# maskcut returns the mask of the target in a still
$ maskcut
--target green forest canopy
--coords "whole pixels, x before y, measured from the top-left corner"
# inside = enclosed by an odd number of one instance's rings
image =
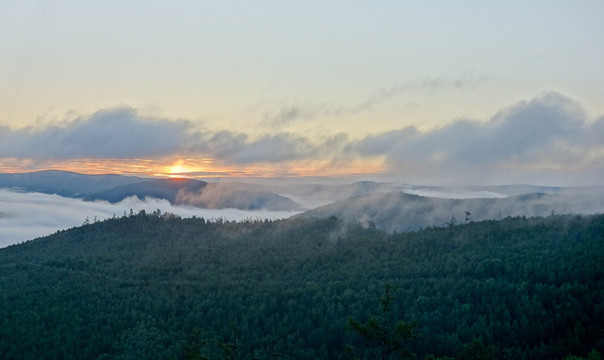
[[[602,326],[604,287],[604,216],[552,216],[545,218],[510,218],[392,235],[333,218],[230,222],[222,220],[183,219],[157,211],[96,222],[0,250],[0,352],[6,359],[19,358],[133,359],[238,358],[348,359],[347,344],[356,349],[359,357],[376,358],[375,349],[347,325],[350,318],[361,324],[380,312],[378,300],[390,283],[398,289],[390,307],[389,320],[415,324],[413,335],[404,341],[405,349],[421,358],[442,357],[516,359],[563,359],[570,355],[594,358],[604,349]]]

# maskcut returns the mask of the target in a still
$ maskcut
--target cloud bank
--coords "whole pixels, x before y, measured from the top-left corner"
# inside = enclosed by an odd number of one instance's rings
[[[54,233],[58,230],[82,225],[87,217],[91,223],[96,219],[100,221],[114,216],[123,216],[125,210],[128,214],[131,208],[137,214],[141,209],[149,213],[159,209],[163,212],[170,212],[185,218],[195,216],[210,219],[221,218],[238,221],[250,218],[273,219],[286,218],[298,212],[276,211],[248,211],[233,209],[204,209],[188,206],[173,206],[166,200],[148,198],[142,201],[135,197],[125,199],[119,203],[113,204],[103,201],[88,202],[77,199],[67,198],[56,195],[50,195],[38,193],[23,193],[0,189],[0,248]]]
[[[139,116],[135,110],[130,108],[116,108],[97,112],[88,117],[83,117],[61,125],[55,125],[39,128],[30,127],[14,130],[7,127],[0,127],[0,158],[20,158],[37,160],[90,158],[95,159],[109,158],[114,159],[149,158],[177,156],[193,156],[210,157],[229,164],[277,163],[302,159],[312,159],[319,156],[320,149],[333,143],[334,137],[326,137],[322,143],[305,137],[289,133],[266,134],[253,140],[248,134],[232,131],[219,131],[215,132],[198,130],[191,122],[185,120],[173,121],[165,119],[146,118]]]
[[[181,144],[190,140],[190,123],[183,121],[170,121],[162,119],[147,119],[139,117],[132,108],[117,108],[108,110],[101,110],[88,117],[78,118],[68,123],[61,125],[52,125],[41,128],[27,128],[12,130],[6,128],[0,131],[0,152],[5,157],[43,159],[104,158],[129,158],[161,156],[167,154],[173,154],[181,150]]]
[[[349,145],[348,150],[362,156],[372,156],[383,155],[392,168],[455,176],[474,173],[477,168],[483,173],[495,172],[499,175],[506,171],[541,170],[588,171],[602,174],[604,163],[604,116],[592,121],[579,104],[568,98],[556,93],[546,93],[529,101],[523,101],[499,112],[488,121],[459,120],[428,132],[421,132],[413,127],[368,136]]]
[[[139,116],[134,109],[124,108],[105,110],[59,125],[23,129],[0,128],[0,159],[26,159],[33,161],[86,158],[141,159],[176,156],[211,158],[220,163],[236,167],[252,164],[272,164],[276,166],[293,162],[315,161],[344,163],[359,160],[383,161],[389,173],[410,176],[465,178],[546,171],[573,173],[582,178],[586,174],[595,179],[604,174],[604,116],[592,118],[574,99],[550,91],[527,101],[521,101],[500,111],[488,120],[459,119],[438,128],[423,132],[412,126],[366,136],[360,139],[352,139],[345,134],[323,134],[317,137],[283,132],[266,133],[257,137],[252,137],[244,132],[231,130],[215,131],[201,130],[186,120],[173,121]],[[370,97],[366,106],[403,91],[407,87],[396,87]],[[298,110],[292,108],[289,113],[281,113],[284,122],[296,115]],[[437,83],[432,85],[438,87],[444,85]]]

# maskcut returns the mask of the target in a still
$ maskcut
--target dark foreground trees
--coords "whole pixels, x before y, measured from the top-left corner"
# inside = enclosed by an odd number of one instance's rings
[[[421,359],[427,356],[458,358],[485,349],[497,359],[563,359],[570,355],[586,359],[592,350],[602,353],[604,342],[602,332],[604,284],[604,216],[555,216],[543,219],[513,218],[454,226],[454,230],[439,228],[394,235],[333,219],[231,222],[224,220],[182,219],[164,214],[134,214],[65,231],[38,240],[0,250],[0,359],[183,359],[188,355],[216,359],[236,352],[237,358],[349,359],[345,344],[354,345],[359,356],[365,356],[364,350],[390,351],[400,345]],[[387,326],[393,334],[409,341],[391,343],[381,340],[376,349],[347,327],[348,316],[358,321],[356,329],[374,339],[386,319],[396,320]],[[390,317],[378,312],[373,322],[367,314],[375,309],[376,299],[388,283],[397,285],[400,290],[387,306]],[[396,328],[398,319],[415,319],[414,338],[408,338],[407,327]],[[203,329],[196,341],[195,329]],[[472,346],[477,339],[482,346]]]
[[[406,346],[409,339],[414,337],[414,330],[418,324],[414,322],[406,322],[402,320],[396,320],[392,313],[393,301],[397,288],[388,282],[385,286],[384,294],[379,300],[379,306],[381,311],[380,315],[370,315],[367,321],[362,323],[352,318],[348,318],[348,327],[362,337],[364,341],[368,344],[372,351],[362,350],[356,349],[350,345],[348,349],[355,358],[360,358],[358,354],[359,352],[372,354],[371,358],[385,360],[394,357],[399,359],[410,358],[415,358]]]

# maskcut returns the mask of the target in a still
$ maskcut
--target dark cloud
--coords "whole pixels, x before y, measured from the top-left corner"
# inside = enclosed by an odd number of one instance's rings
[[[371,135],[359,140],[351,140],[344,134],[328,135],[318,138],[284,132],[267,133],[258,137],[252,137],[243,131],[203,131],[195,128],[191,122],[141,117],[133,109],[121,108],[106,110],[59,125],[36,128],[11,129],[6,127],[0,128],[0,156],[5,159],[11,158],[36,160],[94,158],[116,158],[125,159],[165,157],[174,155],[212,158],[224,164],[237,165],[259,163],[284,164],[291,161],[318,160],[328,163],[333,160],[342,165],[353,159],[384,158],[391,172],[409,174],[479,176],[497,171],[510,173],[519,169],[559,169],[582,169],[596,175],[604,173],[604,117],[593,119],[572,99],[556,93],[545,93],[531,100],[520,102],[502,110],[487,121],[457,120],[439,128],[423,132],[411,127]]]
[[[235,162],[240,163],[271,162],[279,162],[296,160],[302,158],[311,158],[316,156],[316,148],[306,138],[283,133],[275,135],[266,135],[257,140],[246,143],[244,151],[238,151],[234,156]]]
[[[400,130],[394,130],[376,135],[370,135],[366,137],[361,141],[356,143],[353,145],[348,147],[349,150],[354,149],[364,156],[376,156],[390,153],[399,143],[410,140],[419,135],[419,131],[415,127],[411,126]]]
[[[50,126],[43,128],[27,128],[15,130],[5,129],[0,133],[0,153],[7,157],[18,157],[42,159],[101,158],[133,158],[145,156],[158,156],[176,154],[182,149],[182,144],[187,142],[190,135],[190,124],[185,121],[171,121],[159,119],[145,119],[138,116],[134,110],[127,108],[114,109],[98,111],[89,117],[77,119],[62,126]]]
[[[42,128],[26,128],[14,130],[5,127],[0,129],[0,155],[5,158],[22,158],[40,160],[56,159],[103,158],[121,159],[166,157],[176,155],[210,157],[223,162],[235,164],[266,163],[275,163],[324,157],[331,152],[338,151],[346,137],[340,134],[322,139],[312,139],[290,133],[265,134],[254,139],[242,132],[226,131],[211,132],[195,129],[191,123],[183,120],[177,121],[141,117],[131,108],[117,108],[98,112],[88,117],[83,117],[61,125],[55,125]]]
[[[589,128],[589,130],[584,138],[579,140],[584,141],[585,145],[593,146],[597,146],[598,144],[602,145],[602,139],[604,139],[604,115],[595,121]]]
[[[590,121],[580,105],[568,98],[556,93],[547,93],[529,101],[523,101],[500,112],[487,122],[467,120],[459,120],[437,129],[426,132],[420,132],[413,128],[408,128],[370,136],[350,145],[348,149],[362,156],[385,155],[389,163],[395,168],[413,167],[430,168],[445,172],[456,171],[465,172],[470,168],[493,169],[511,164],[519,166],[530,166],[546,164],[560,168],[577,166],[589,158],[589,154],[594,151],[602,151],[604,145],[604,120]]]
[[[229,162],[243,164],[265,162],[281,162],[302,159],[306,159],[314,157],[318,146],[313,144],[306,138],[286,133],[280,133],[273,135],[266,135],[251,141],[247,135],[224,131],[212,135],[207,141],[204,141],[197,146],[197,150],[213,154],[217,158]]]
[[[231,131],[205,132],[197,130],[188,121],[171,121],[164,119],[143,118],[130,108],[117,108],[97,112],[90,116],[76,119],[61,126],[56,125],[39,128],[32,127],[14,130],[6,127],[0,128],[0,154],[5,158],[24,158],[42,160],[53,159],[108,158],[118,159],[160,157],[176,155],[189,155],[211,157],[227,162],[242,164],[262,162],[282,162],[314,157],[323,145],[312,142],[307,138],[287,133],[268,134],[252,140],[247,134]]]

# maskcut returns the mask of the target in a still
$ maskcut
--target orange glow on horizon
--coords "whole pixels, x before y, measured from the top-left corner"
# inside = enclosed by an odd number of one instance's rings
[[[361,160],[341,162],[327,161],[304,161],[276,164],[268,163],[245,165],[239,165],[223,164],[208,158],[168,158],[166,159],[82,159],[35,162],[31,160],[0,159],[0,173],[16,173],[49,170],[60,170],[92,175],[99,174],[112,174],[149,177],[168,177],[205,178],[228,177],[306,177],[317,176],[334,177],[369,174],[379,174],[384,172],[384,165],[382,161],[375,161]]]
[[[167,173],[169,177],[181,177],[185,176],[190,173],[196,172],[198,171],[194,168],[188,166],[182,165],[182,161],[179,161],[173,165],[168,167],[166,173]]]

